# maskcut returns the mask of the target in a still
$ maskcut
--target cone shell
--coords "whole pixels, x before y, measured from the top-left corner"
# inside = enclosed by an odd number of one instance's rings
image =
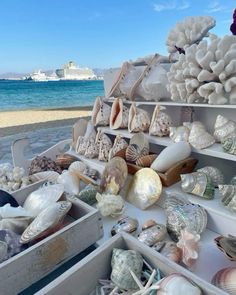
[[[207,166],[197,170],[197,172],[200,172],[204,173],[209,176],[212,180],[214,186],[216,187],[220,184],[224,184],[224,176],[222,172],[218,168],[210,166]]]
[[[229,294],[231,295],[235,295],[236,293],[236,268],[234,267],[228,267],[230,268],[226,268],[222,269],[216,273],[212,279],[212,284],[225,291]]]
[[[103,101],[102,97],[98,96],[95,101],[92,113],[92,122],[94,126],[108,126],[109,124],[110,117],[111,111],[111,107]]]
[[[194,173],[185,174],[181,174],[181,186],[184,192],[193,194],[206,199],[212,199],[214,196],[214,186],[211,179],[207,174],[200,172],[192,172]]]
[[[129,162],[135,162],[141,157],[149,154],[149,143],[144,133],[140,133],[133,135],[133,136],[130,141],[130,143],[126,150],[126,160]]]
[[[72,144],[74,148],[75,148],[77,141],[78,137],[80,136],[84,136],[85,133],[87,128],[88,121],[84,119],[80,119],[73,125],[72,132]]]
[[[137,107],[135,103],[132,103],[131,107],[129,111],[129,117],[128,128],[129,132],[144,132],[148,130],[150,125],[150,117],[148,112],[144,110]]]
[[[129,109],[123,104],[123,99],[121,98],[116,98],[113,103],[112,105],[110,119],[110,128],[112,129],[116,129],[127,128],[128,126],[129,113]]]
[[[65,154],[60,154],[56,156],[56,158],[55,163],[63,169],[68,169],[68,168],[70,165],[72,163],[78,160],[77,159],[75,156],[74,156],[64,153]]]
[[[214,135],[216,142],[221,142],[225,140],[230,137],[236,136],[236,122],[233,121],[221,115],[218,115],[214,126],[215,132],[214,130]]]
[[[225,152],[230,153],[228,154],[236,155],[236,136],[232,137],[226,139],[222,142],[222,146]]]
[[[197,125],[193,125],[193,126],[191,129],[189,136],[189,142],[194,148],[199,149],[203,149],[212,145],[215,143],[215,140],[213,136],[209,134],[206,130],[202,128]]]
[[[222,200],[221,200],[224,205],[225,206],[231,210],[235,212],[236,212],[236,185],[219,185],[219,192],[222,197]]]
[[[139,157],[136,161],[136,165],[142,167],[150,167],[153,162],[157,157],[157,155],[155,154],[152,154],[148,155]]]
[[[172,124],[172,120],[169,115],[164,112],[161,111],[161,109],[165,109],[164,107],[160,107],[160,105],[157,105],[154,110],[149,130],[149,134],[161,137],[164,136],[168,136],[170,131],[170,129],[169,129]]]
[[[225,236],[220,236],[216,238],[215,237],[215,242],[218,248],[219,249],[225,254],[228,259],[232,261],[236,261],[236,237],[232,236],[224,237]]]
[[[127,146],[128,148],[128,143],[126,141],[121,135],[117,135],[114,141],[113,146],[109,153],[109,159],[110,159],[117,155],[118,157],[117,153],[123,150],[126,150]]]

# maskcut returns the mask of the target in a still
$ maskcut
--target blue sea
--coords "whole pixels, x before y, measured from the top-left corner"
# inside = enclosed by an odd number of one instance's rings
[[[88,106],[94,103],[96,96],[104,95],[103,81],[99,80],[93,81],[54,81],[44,82],[22,81],[18,81],[0,80],[0,111],[14,110],[33,109],[61,108],[65,107]]]

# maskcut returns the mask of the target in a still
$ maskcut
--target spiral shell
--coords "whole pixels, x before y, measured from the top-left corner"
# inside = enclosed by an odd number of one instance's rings
[[[72,163],[78,160],[77,159],[75,156],[74,156],[64,153],[65,154],[60,154],[56,156],[56,158],[55,163],[63,169],[68,169],[68,168],[70,165]]]
[[[197,170],[197,172],[201,172],[204,173],[210,177],[212,181],[214,186],[216,187],[220,184],[224,184],[224,176],[222,172],[218,168],[210,166],[207,166]]]
[[[169,135],[171,139],[175,142],[186,141],[188,141],[190,132],[189,128],[188,128],[185,126],[181,126],[177,127],[169,127],[170,134]]]
[[[221,115],[218,115],[214,126],[214,136],[217,142],[222,142],[227,139],[227,138],[236,136],[236,122],[225,117]]]
[[[188,140],[189,142],[194,148],[199,149],[203,149],[208,147],[214,144],[215,142],[215,141],[214,137],[205,130],[205,127],[204,129],[194,124],[191,129]]]

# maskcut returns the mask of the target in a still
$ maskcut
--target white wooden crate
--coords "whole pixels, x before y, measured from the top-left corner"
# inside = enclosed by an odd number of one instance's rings
[[[130,249],[138,251],[149,263],[151,265],[156,268],[160,268],[164,275],[178,272],[184,275],[196,283],[202,290],[205,295],[225,295],[226,293],[212,285],[204,281],[189,271],[170,261],[166,258],[144,244],[141,243],[130,235],[124,233],[115,236],[75,265],[38,292],[35,294],[40,295],[46,294],[49,295],[95,295],[95,289],[100,278],[104,279],[109,278],[111,270],[111,260],[112,250],[115,248]]]
[[[103,228],[100,214],[97,210],[81,201],[76,199],[77,200],[73,200],[73,205],[68,215],[68,219],[70,223],[58,231],[22,252],[0,264],[0,294],[9,295],[17,294],[39,280],[74,256],[78,254],[93,244],[103,236]],[[35,184],[22,191],[13,193],[13,195],[21,206],[29,193],[36,189],[41,184]]]

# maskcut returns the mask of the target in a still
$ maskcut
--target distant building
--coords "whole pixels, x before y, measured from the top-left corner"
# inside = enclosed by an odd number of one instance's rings
[[[86,67],[84,68],[77,67],[75,63],[72,61],[71,60],[68,64],[64,65],[62,69],[57,69],[56,72],[57,75],[60,79],[65,80],[82,80],[97,79],[97,77],[93,71],[92,69]]]

